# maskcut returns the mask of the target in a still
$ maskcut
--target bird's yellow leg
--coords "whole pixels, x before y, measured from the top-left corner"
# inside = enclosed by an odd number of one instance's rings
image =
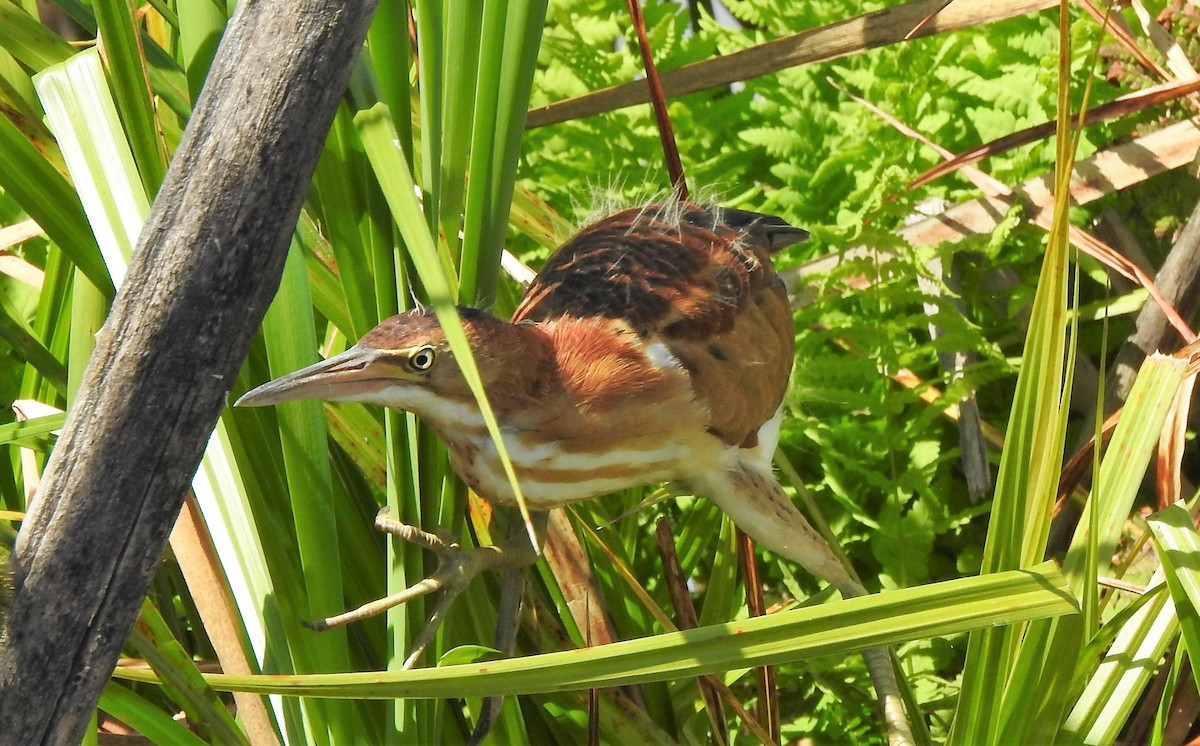
[[[376,615],[396,606],[437,591],[444,593],[423,629],[413,641],[412,649],[402,668],[411,669],[433,640],[451,605],[479,573],[489,570],[519,569],[535,563],[538,556],[532,547],[524,530],[515,532],[501,545],[465,549],[456,541],[447,539],[391,518],[385,508],[376,515],[375,527],[404,541],[416,544],[435,553],[439,559],[438,567],[432,575],[401,591],[339,615],[305,623],[309,628],[320,631]],[[502,594],[501,612],[496,635],[497,648],[507,652],[512,648],[520,609],[520,588],[513,592],[506,587]],[[545,522],[543,518],[537,535],[544,536]]]
[[[698,490],[718,504],[737,526],[765,548],[800,564],[810,573],[836,587],[846,599],[868,594],[862,585],[852,578],[825,541],[790,500],[768,466],[740,459],[726,469],[691,480]],[[901,746],[914,743],[911,728],[906,715],[888,647],[865,649],[863,655],[881,706],[890,746]]]

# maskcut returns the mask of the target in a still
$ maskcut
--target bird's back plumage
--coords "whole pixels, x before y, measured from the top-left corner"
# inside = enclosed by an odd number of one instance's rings
[[[512,320],[544,323],[561,318],[608,319],[637,335],[648,349],[658,345],[687,372],[696,400],[710,412],[709,431],[731,446],[754,447],[759,427],[775,413],[785,393],[794,351],[794,332],[785,288],[771,265],[770,254],[808,234],[771,215],[687,203],[671,202],[620,211],[584,228],[551,256],[525,295]]]

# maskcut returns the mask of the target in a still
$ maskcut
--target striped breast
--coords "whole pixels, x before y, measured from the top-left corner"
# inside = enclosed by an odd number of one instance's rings
[[[555,351],[552,378],[536,402],[497,397],[493,402],[502,425],[504,444],[531,507],[547,508],[636,486],[688,477],[696,463],[713,464],[723,446],[708,433],[709,411],[695,397],[686,370],[660,345],[649,345],[619,322],[600,318],[578,319],[567,317],[522,327],[547,338]],[[495,448],[480,420],[438,430],[450,449],[453,468],[477,492],[503,503],[514,499]]]

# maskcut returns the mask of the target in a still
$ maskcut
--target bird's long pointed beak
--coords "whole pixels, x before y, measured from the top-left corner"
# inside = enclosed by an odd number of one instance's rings
[[[387,385],[407,378],[403,368],[393,363],[391,355],[383,351],[355,345],[343,353],[256,387],[238,399],[233,406],[246,407],[267,406],[307,399],[319,399],[332,401],[351,399],[377,391]]]

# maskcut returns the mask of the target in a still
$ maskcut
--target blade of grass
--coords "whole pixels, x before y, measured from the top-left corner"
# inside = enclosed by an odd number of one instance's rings
[[[1197,560],[1200,555],[1200,537],[1196,531],[1190,514],[1182,503],[1177,503],[1147,518],[1159,559],[1162,563],[1168,588],[1174,603],[1188,657],[1194,661],[1200,653],[1200,567]]]
[[[159,708],[120,684],[109,682],[105,687],[99,699],[98,707],[127,725],[152,742],[162,744],[169,743],[181,746],[205,746],[206,742],[194,733],[183,723],[174,719]]]
[[[414,57],[409,35],[409,26],[411,7],[408,1],[383,3],[377,9],[368,33],[368,47],[379,90],[379,97],[393,115],[400,145],[411,168],[413,162],[412,93],[410,72],[413,66]]]
[[[385,315],[376,305],[375,276],[379,274],[386,278],[394,278],[394,266],[373,267],[370,230],[361,217],[368,214],[369,165],[364,158],[350,108],[344,104],[339,109],[315,173],[312,190],[314,211],[336,261],[342,298],[349,312],[351,326],[339,326],[340,330],[350,339],[360,338]]]
[[[7,102],[13,115],[31,120],[40,120],[43,114],[29,75],[10,53],[0,43],[0,98]]]
[[[1060,2],[1058,125],[1055,215],[1033,305],[1017,386],[997,479],[982,568],[985,573],[1026,566],[1039,560],[1044,554],[1062,459],[1070,385],[1063,375],[1067,349],[1067,207],[1069,203],[1068,182],[1073,164],[1070,133],[1070,42],[1067,4]],[[1006,628],[977,631],[970,635],[960,698],[949,740],[953,744],[993,743],[1000,737],[999,720],[1005,688],[998,683],[1008,681],[1020,642],[1019,630]],[[1020,733],[1006,733],[1007,738],[1022,738]],[[1025,676],[1034,677],[1034,671],[1024,670]]]
[[[48,436],[54,431],[62,428],[66,418],[66,414],[57,414],[19,422],[14,422],[0,425],[0,445],[16,444],[21,441]]]
[[[127,141],[123,135],[118,115],[97,51],[92,49],[80,53],[65,63],[42,72],[35,81],[49,119],[75,183],[75,187],[114,283],[120,285],[132,251],[132,246],[150,206]],[[130,175],[134,178],[112,178],[112,174]]]
[[[527,508],[490,404],[454,304],[455,294],[447,279],[441,272],[437,249],[429,232],[423,228],[424,218],[416,198],[416,188],[411,175],[395,147],[395,132],[384,108],[377,106],[355,117],[365,148],[395,219],[408,251],[446,335],[448,342],[479,405],[489,432],[494,441],[535,546],[540,546],[540,540],[533,535]]]
[[[334,499],[326,430],[321,403],[315,400],[286,404],[276,408],[299,564],[298,578],[303,588],[302,596],[288,603],[311,619],[318,619],[342,612],[344,603],[336,518],[329,500]],[[298,244],[292,243],[278,293],[264,319],[263,326],[272,378],[311,364],[317,348],[305,267]],[[306,630],[294,629],[289,636],[298,669],[305,672],[329,672],[349,669],[346,628],[335,628],[320,635],[309,634]],[[326,702],[311,702],[309,716],[321,742],[342,743],[355,739],[352,709],[334,707]]]
[[[489,308],[496,296],[501,255],[506,236],[520,150],[540,40],[548,4],[546,0],[517,0],[506,3],[487,3],[477,94],[476,117],[469,172],[462,264],[462,299]],[[489,24],[493,6],[502,6],[505,12],[503,23]]]
[[[473,263],[460,256],[460,228],[469,158],[472,154],[472,139],[487,125],[476,120],[477,109],[494,89],[476,85],[482,60],[496,60],[496,50],[486,48],[487,40],[495,35],[497,22],[502,23],[502,18],[495,18],[495,9],[501,3],[483,3],[483,12],[479,12],[479,3],[468,0],[450,0],[446,4],[444,39],[445,70],[454,71],[442,81],[442,100],[443,142],[440,151],[442,155],[438,214],[442,237],[449,247],[449,254],[459,261],[460,274],[471,275]],[[485,66],[484,75],[499,66],[490,64]],[[473,295],[463,295],[463,302],[473,303]],[[489,33],[481,37],[482,29],[489,29]]]
[[[1088,682],[1065,721],[1057,737],[1060,741],[1091,744],[1113,744],[1126,726],[1129,714],[1140,700],[1163,655],[1178,635],[1179,627],[1170,593],[1156,593],[1123,625],[1113,644]],[[1151,589],[1164,583],[1164,573],[1160,567],[1150,582]]]
[[[590,648],[498,661],[401,672],[381,672],[295,677],[263,677],[205,676],[219,690],[271,691],[300,696],[351,697],[415,697],[478,696],[586,689],[683,678],[730,669],[789,662],[820,655],[845,654],[866,647],[958,632],[984,625],[1009,624],[1033,618],[1077,613],[1078,608],[1052,562],[1037,567],[898,590],[877,596],[819,605],[790,612]],[[153,681],[155,676],[146,672],[119,671],[118,676],[128,680]]]
[[[73,400],[77,375],[71,376],[75,361],[71,357],[73,336],[90,336],[91,325],[85,324],[73,333],[73,317],[77,303],[81,307],[96,306],[91,312],[100,317],[107,305],[106,299],[85,277],[72,266],[60,250],[52,250],[47,253],[43,283],[32,323],[34,333],[45,342],[48,349],[58,359],[64,360],[68,367],[66,400],[57,399],[51,385],[34,369],[27,368],[22,378],[19,397],[52,404]]]
[[[1151,733],[1150,746],[1163,746],[1167,725],[1174,711],[1173,702],[1181,671],[1190,664],[1189,656],[1183,651],[1176,649],[1176,653],[1173,657],[1171,668],[1165,681],[1159,707]]]
[[[420,169],[422,202],[429,232],[435,236],[439,225],[441,183],[441,148],[443,140],[442,127],[443,72],[444,2],[423,2],[416,5],[414,21],[419,48],[417,54],[420,131],[420,158],[409,173],[414,174]]]
[[[174,637],[159,611],[148,599],[144,599],[139,617],[131,636],[131,643],[138,652],[163,679],[172,698],[208,742],[249,745],[248,739],[226,710],[224,705],[204,680],[191,657]]]
[[[178,55],[186,77],[186,84],[193,100],[198,97],[228,20],[228,15],[223,3],[206,0],[176,3],[179,15]]]
[[[0,115],[0,188],[17,202],[25,212],[41,226],[48,238],[70,258],[98,288],[111,298],[115,291],[95,238],[90,231],[78,194],[48,160],[34,148],[21,131],[6,117]]]
[[[327,239],[321,235],[320,228],[306,210],[302,210],[297,232],[300,240],[305,249],[305,256],[308,269],[310,289],[316,310],[335,327],[342,330],[349,330],[354,328],[339,275],[334,272],[336,264],[332,257],[332,250]]]
[[[140,28],[135,22],[128,0],[94,3],[100,34],[100,48],[108,77],[111,81],[111,91],[146,193],[152,195],[156,193],[166,171],[165,153],[151,97],[146,65],[140,42]]]
[[[188,83],[178,63],[160,47],[151,41],[143,33],[142,40],[145,59],[148,65],[150,82],[154,92],[168,108],[182,120],[187,120],[191,111],[191,100],[188,95]],[[90,4],[86,5],[78,0],[56,0],[55,4],[83,29],[85,33],[94,36],[98,34],[98,25]],[[73,47],[60,39],[59,41],[73,51]]]
[[[437,314],[448,341],[479,404],[486,423],[508,472],[509,480],[523,508],[523,498],[506,452],[456,309],[457,279],[452,267],[447,269],[448,255],[439,251],[428,229],[427,218],[418,201],[412,175],[397,146],[395,130],[385,107],[379,105],[358,114],[355,120],[367,155],[420,281]],[[389,474],[401,474],[400,466],[406,458],[412,480],[390,478],[388,502],[408,502],[405,509],[421,505],[415,498],[422,494],[430,496],[432,510],[440,515],[449,510],[453,495],[442,486],[452,484],[441,448],[422,448],[412,416],[389,412],[384,415],[389,446]],[[437,727],[441,720],[437,713],[424,712],[422,717],[405,708],[398,708],[396,718],[402,737],[427,741],[438,736],[437,732],[422,729]],[[409,608],[388,615],[399,635],[395,642],[397,648],[404,640],[401,618],[413,623],[422,606],[414,604]],[[405,575],[422,566],[414,546],[403,549]],[[404,520],[420,522],[423,517],[419,510],[404,513]],[[420,494],[410,494],[408,485],[423,485]],[[526,525],[533,532],[527,511],[523,509]],[[533,546],[540,546],[539,539],[533,538]]]
[[[49,66],[63,62],[75,54],[76,50],[68,43],[35,18],[14,4],[0,2],[0,45],[20,62],[36,72]]]
[[[1187,362],[1174,357],[1157,354],[1147,358],[1127,402],[1126,414],[1116,428],[1092,486],[1092,493],[1063,563],[1063,572],[1082,602],[1093,606],[1078,618],[1034,622],[1028,631],[1008,687],[1002,734],[1020,733],[1033,742],[1053,740],[1074,692],[1081,691],[1093,669],[1081,665],[1081,651],[1096,629],[1098,616],[1096,587],[1099,557],[1112,558],[1156,445],[1165,420],[1187,373]],[[1030,691],[1044,692],[1036,701],[1017,693]]]
[[[13,307],[6,296],[0,296],[0,338],[9,344],[17,356],[35,369],[49,382],[65,394],[67,389],[67,369],[41,341],[36,333],[26,324],[19,311]]]
[[[1163,424],[1183,380],[1187,374],[1188,362],[1175,357],[1156,353],[1147,357],[1140,370],[1127,400],[1125,411],[1113,435],[1100,468],[1100,477],[1063,562],[1063,571],[1072,587],[1080,587],[1088,580],[1086,547],[1092,512],[1097,515],[1096,556],[1106,558],[1113,556],[1159,438]]]

